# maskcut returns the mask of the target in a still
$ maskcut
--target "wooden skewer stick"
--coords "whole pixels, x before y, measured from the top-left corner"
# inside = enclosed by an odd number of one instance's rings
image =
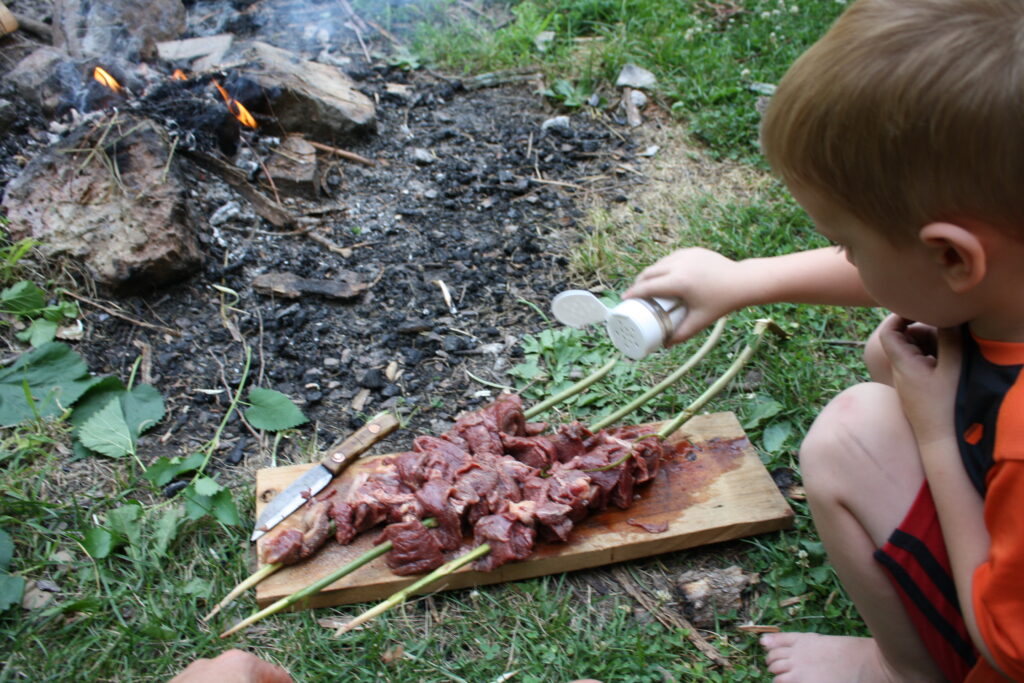
[[[208,621],[241,594],[278,570],[284,565],[280,562],[265,565],[241,582],[234,588],[215,606],[213,610],[200,620],[204,623]]]
[[[341,157],[345,159],[369,166],[376,166],[377,162],[373,160],[350,151],[331,146],[314,141],[308,140],[306,141],[315,148]]]
[[[253,614],[226,631],[220,634],[220,638],[225,638],[261,620],[266,617],[276,613],[303,599],[316,594],[324,588],[391,550],[393,543],[387,541],[371,549],[362,555],[328,575],[291,595],[284,597],[260,611]],[[423,525],[429,528],[436,526],[437,522],[434,518],[423,519]]]
[[[363,613],[337,629],[335,638],[363,624],[395,606],[404,602],[409,595],[424,588],[430,584],[453,573],[470,562],[490,552],[490,544],[484,543],[460,557],[445,564],[413,583],[397,592],[381,603]]]

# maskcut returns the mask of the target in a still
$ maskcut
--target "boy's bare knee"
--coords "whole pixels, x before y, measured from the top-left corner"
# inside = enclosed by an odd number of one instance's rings
[[[846,389],[829,402],[815,420],[801,446],[799,454],[802,473],[805,479],[816,477],[822,471],[833,471],[838,467],[843,468],[865,451],[865,439],[871,435],[883,431],[882,422],[891,419],[893,409],[899,410],[892,388],[879,383],[862,383]]]

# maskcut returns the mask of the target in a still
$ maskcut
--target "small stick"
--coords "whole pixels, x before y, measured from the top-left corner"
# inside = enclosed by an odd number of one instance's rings
[[[219,638],[225,638],[299,601],[317,593],[324,588],[391,550],[393,546],[392,542],[388,541],[375,547],[321,579],[298,591],[277,601],[271,605],[245,619],[221,634]],[[434,518],[423,519],[423,525],[429,528],[435,527],[437,523]]]
[[[404,602],[409,595],[423,588],[437,580],[448,576],[470,562],[488,553],[491,549],[489,544],[484,543],[462,556],[443,565],[424,577],[397,592],[384,601],[353,619],[336,630],[335,638],[374,618],[380,614]]]
[[[308,143],[317,149],[334,154],[343,158],[370,166],[374,166],[378,163],[376,161],[362,156],[352,152],[318,142],[307,140]]]
[[[726,323],[726,318],[722,317],[717,322],[708,338],[700,348],[681,366],[662,381],[628,404],[597,422],[590,428],[595,431],[615,423],[628,414],[639,408],[652,398],[662,392],[677,381],[705,357],[717,343],[721,337]]]
[[[60,293],[71,297],[81,302],[99,309],[110,315],[135,325],[165,333],[177,337],[181,337],[181,332],[168,327],[154,324],[139,320],[83,296],[75,293],[69,290],[63,289]]]
[[[282,567],[284,563],[271,563],[263,566],[240,583],[233,589],[216,605],[212,611],[200,620],[204,623],[208,621],[236,598],[250,588],[256,585]]]

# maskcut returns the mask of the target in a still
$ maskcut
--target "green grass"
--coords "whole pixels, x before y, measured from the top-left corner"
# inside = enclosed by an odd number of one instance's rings
[[[405,27],[415,61],[468,74],[518,67],[540,70],[550,85],[561,79],[583,94],[615,98],[614,79],[623,63],[635,62],[659,75],[658,99],[704,147],[696,155],[744,161],[747,191],[668,194],[642,213],[592,210],[586,236],[573,255],[573,274],[581,286],[604,285],[617,292],[643,267],[679,245],[705,245],[734,258],[781,253],[823,244],[786,192],[762,174],[756,151],[756,82],[776,82],[790,61],[822,32],[844,6],[832,0],[793,3],[763,2],[532,0],[517,5],[491,4],[469,13],[464,4],[416,5],[354,3],[358,11],[394,31]],[[333,620],[353,614],[353,608],[319,609],[275,616],[230,642],[284,665],[301,681],[494,681],[547,682],[590,676],[609,681],[758,681],[767,678],[756,638],[735,628],[746,621],[828,633],[862,634],[864,628],[828,564],[803,502],[792,501],[797,521],[789,531],[631,562],[625,566],[672,610],[681,609],[665,589],[683,568],[737,565],[761,576],[740,613],[721,613],[714,630],[703,634],[733,663],[727,671],[711,665],[682,632],[661,625],[622,592],[597,590],[608,574],[595,570],[418,598],[344,639],[333,639]],[[198,619],[250,570],[245,530],[211,520],[182,521],[166,548],[146,537],[96,561],[83,552],[82,535],[110,511],[138,500],[145,509],[140,528],[152,531],[168,505],[131,462],[76,458],[69,450],[66,424],[30,424],[0,432],[0,527],[15,539],[10,571],[54,590],[46,603],[0,611],[0,642],[7,655],[0,669],[0,680],[164,681],[196,657],[215,656],[228,645],[215,634],[253,608],[251,597],[239,601],[207,628]],[[735,411],[767,467],[797,469],[796,448],[817,412],[836,392],[866,376],[857,345],[880,319],[878,312],[778,304],[733,315],[726,337],[700,368],[638,415],[637,420],[672,416],[727,366],[756,318],[769,315],[793,335],[786,343],[768,342],[746,371],[708,409]],[[528,362],[517,371],[529,401],[549,393],[604,362],[611,350],[600,336],[551,327],[549,332],[527,341]],[[560,417],[593,420],[671,371],[701,342],[692,343],[616,369],[602,384],[562,409]],[[252,510],[251,480],[233,487],[240,510]],[[541,54],[533,42],[540,31],[555,31],[553,46]],[[4,286],[21,276],[15,257],[0,270]],[[744,10],[718,21],[714,7]]]
[[[775,84],[792,61],[820,36],[846,5],[842,0],[785,1],[761,0],[659,2],[652,0],[527,0],[518,4],[490,3],[490,21],[465,10],[461,3],[440,4],[429,11],[418,5],[363,3],[361,10],[378,15],[393,28],[400,27],[412,33],[413,49],[427,63],[468,74],[515,68],[537,69],[547,76],[549,88],[559,81],[569,83],[581,102],[593,92],[610,102],[619,96],[613,85],[623,65],[634,62],[659,77],[655,93],[716,156],[758,163],[757,135],[759,84]],[[536,45],[537,36],[546,30],[555,36],[542,52]]]

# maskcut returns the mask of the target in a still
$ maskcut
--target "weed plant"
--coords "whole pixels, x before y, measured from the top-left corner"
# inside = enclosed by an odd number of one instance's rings
[[[794,499],[795,527],[788,531],[632,562],[625,566],[670,610],[681,610],[670,591],[672,578],[682,567],[739,565],[762,578],[740,613],[722,612],[714,629],[702,633],[732,664],[727,670],[714,665],[692,645],[686,632],[661,625],[596,570],[421,597],[340,640],[332,637],[334,628],[357,608],[320,609],[277,615],[226,644],[215,634],[254,607],[248,598],[227,609],[218,623],[204,625],[199,618],[251,569],[246,516],[238,526],[212,516],[167,520],[169,508],[132,458],[101,458],[72,451],[69,422],[61,418],[30,421],[0,432],[0,528],[13,539],[8,559],[0,542],[0,575],[27,579],[24,607],[0,605],[0,681],[165,681],[196,657],[212,657],[234,644],[287,667],[298,681],[445,681],[551,683],[588,675],[607,681],[758,681],[767,679],[756,638],[735,628],[744,621],[829,633],[861,634],[863,627],[830,568],[802,501]],[[405,4],[354,2],[357,11],[392,30],[410,26],[409,48],[394,59],[410,69],[424,63],[469,74],[522,67],[543,72],[555,106],[581,106],[593,96],[614,99],[614,79],[623,63],[634,62],[658,75],[658,100],[678,117],[712,157],[742,160],[749,166],[750,191],[738,196],[698,193],[628,217],[595,208],[572,259],[574,280],[618,292],[640,269],[679,245],[703,245],[735,258],[788,252],[822,244],[801,211],[778,185],[760,174],[755,141],[757,99],[844,7],[834,0],[705,2],[701,0],[528,0],[518,4],[492,3],[468,13],[467,3]],[[636,420],[663,419],[679,411],[730,363],[755,318],[770,316],[792,333],[788,342],[765,347],[739,379],[709,407],[736,413],[769,470],[798,472],[795,450],[817,411],[840,389],[865,377],[858,344],[881,318],[875,311],[780,305],[737,313],[717,350],[673,391],[667,392],[636,416]],[[547,395],[605,362],[612,350],[601,336],[549,326],[547,331],[524,341],[525,358],[512,377],[529,400]],[[624,363],[596,387],[559,409],[556,419],[596,420],[678,366],[701,337],[639,363]],[[88,551],[87,531],[134,504],[156,513],[121,522],[122,535],[138,534],[100,557]],[[24,276],[14,262],[0,258],[0,286],[8,287]],[[233,487],[233,498],[243,512],[253,508],[251,481]],[[553,40],[537,41],[548,30]]]

